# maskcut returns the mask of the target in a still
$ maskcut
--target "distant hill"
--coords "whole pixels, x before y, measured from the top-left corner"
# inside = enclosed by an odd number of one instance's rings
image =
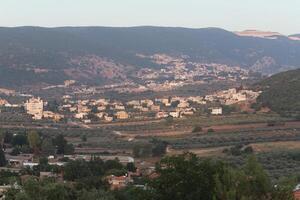
[[[259,105],[266,106],[279,113],[285,116],[293,116],[300,117],[300,69],[294,70],[277,74],[265,80],[257,85],[264,91],[259,97],[257,101]]]
[[[293,40],[297,40],[300,41],[300,34],[293,34],[295,35],[290,35],[289,38]]]
[[[0,85],[20,85],[45,83],[50,84],[60,83],[68,79],[74,79],[84,83],[95,82],[99,84],[123,80],[122,75],[143,67],[159,67],[148,59],[136,55],[139,54],[150,55],[161,53],[177,56],[184,56],[191,61],[202,62],[210,62],[241,66],[243,68],[267,74],[271,74],[300,67],[300,42],[284,36],[273,39],[250,37],[243,37],[231,32],[216,28],[192,29],[183,28],[151,27],[115,28],[105,27],[71,27],[51,28],[31,27],[3,28],[0,31]]]
[[[262,38],[269,39],[278,39],[278,37],[283,37],[285,36],[277,32],[264,31],[254,30],[246,30],[244,31],[238,32],[234,32],[238,35],[241,36]]]

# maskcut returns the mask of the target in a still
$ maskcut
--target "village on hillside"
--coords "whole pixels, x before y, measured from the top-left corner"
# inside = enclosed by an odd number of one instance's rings
[[[79,121],[86,124],[94,123],[122,121],[161,119],[169,117],[175,118],[179,118],[191,116],[197,113],[204,108],[206,114],[217,115],[223,115],[223,106],[229,106],[237,104],[245,105],[245,104],[249,105],[254,102],[261,92],[252,91],[252,90],[240,88],[235,88],[227,90],[221,91],[205,96],[197,96],[181,97],[177,96],[151,99],[131,100],[126,102],[110,99],[101,98],[99,99],[91,99],[77,100],[73,97],[69,95],[64,95],[60,101],[51,102],[51,103],[38,97],[32,97],[28,99],[22,104],[11,104],[5,99],[0,99],[0,107],[13,108],[24,108],[25,112],[34,120],[51,119],[56,122],[63,120],[72,120]]]

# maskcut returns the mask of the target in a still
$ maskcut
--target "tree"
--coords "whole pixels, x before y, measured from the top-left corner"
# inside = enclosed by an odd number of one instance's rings
[[[177,156],[167,157],[161,160],[161,161],[157,166],[156,171],[161,176],[149,182],[149,185],[152,189],[154,199],[167,200],[171,199],[174,200],[202,200],[215,199],[215,192],[216,182],[215,178],[218,173],[219,163],[214,163],[208,160],[201,161],[194,154],[186,153],[186,154]]]
[[[209,199],[222,200],[233,200],[237,199],[242,200],[277,200],[281,199],[292,200],[292,190],[297,181],[292,182],[288,184],[285,182],[276,187],[272,187],[270,179],[265,172],[254,156],[251,156],[245,165],[242,169],[235,169],[227,165],[220,161],[215,161],[206,159],[204,160],[197,158],[194,154],[186,153],[178,156],[165,157],[157,164],[156,171],[159,176],[156,178],[148,181],[148,186],[150,189],[146,191],[150,194],[150,199],[171,200],[205,200]]]
[[[113,169],[122,170],[124,169],[123,165],[119,162],[120,161],[116,159],[114,160],[109,160],[104,163],[104,170],[107,171]]]
[[[239,170],[235,170],[226,165],[219,165],[219,172],[217,173],[215,178],[216,182],[215,193],[216,199],[221,200],[230,200],[241,199],[243,198],[238,198],[238,191],[236,186],[238,183],[238,179],[240,176],[240,172]]]
[[[2,167],[6,166],[7,163],[4,151],[3,150],[1,144],[0,146],[0,167]]]
[[[127,163],[126,168],[129,172],[136,172],[136,168],[137,169],[134,164],[135,163]]]
[[[44,139],[42,143],[41,148],[42,155],[47,156],[56,154],[55,153],[55,146],[53,144],[52,140],[48,138]]]
[[[27,138],[25,134],[16,134],[18,135],[14,135],[12,139],[12,145],[15,146],[20,146],[27,145],[28,143],[28,142]]]
[[[267,199],[272,190],[272,186],[270,181],[267,175],[260,164],[259,164],[257,160],[254,156],[250,156],[246,164],[243,168],[244,175],[241,176],[240,185],[239,191],[243,192],[244,196],[254,200],[262,200]]]
[[[156,139],[152,139],[151,141],[152,145],[152,156],[157,157],[163,156],[166,152],[167,147],[168,143],[164,141]]]
[[[57,135],[53,140],[53,144],[56,146],[57,152],[57,154],[63,154],[65,153],[65,149],[67,144],[67,142],[62,134]]]
[[[80,197],[79,195],[78,200],[115,200],[114,196],[110,193],[102,190],[98,190],[94,189],[90,191],[84,190],[81,192],[80,193]]]
[[[71,181],[75,181],[76,179],[80,179],[85,177],[89,177],[92,176],[92,173],[89,167],[87,162],[83,160],[78,160],[76,161],[72,161],[67,163],[64,169],[64,179]]]
[[[13,200],[39,200],[43,199],[48,200],[68,200],[75,199],[69,193],[69,187],[68,190],[65,186],[65,185],[53,182],[42,181],[40,182],[33,178],[29,178],[23,185],[22,190],[10,189],[6,194],[6,198],[4,199]]]
[[[28,197],[32,200],[38,200],[43,199],[42,194],[42,190],[40,186],[41,186],[39,182],[35,179],[33,178],[31,178],[27,180],[24,184],[23,188]]]
[[[27,194],[22,192],[18,192],[16,195],[16,198],[14,199],[19,200],[32,200],[32,198],[30,198]]]
[[[114,191],[114,195],[116,199],[121,200],[157,200],[152,196],[151,192],[148,191],[141,188],[139,188],[132,186],[130,186],[124,189],[120,190],[118,190]]]
[[[67,140],[65,140],[64,136],[61,134],[57,135],[53,140],[53,143],[56,147],[57,152],[55,153],[60,154],[73,154],[74,152],[74,146],[72,144],[68,144]]]
[[[35,155],[37,155],[39,153],[39,149],[41,144],[41,142],[39,134],[35,131],[30,131],[27,136],[28,141],[30,148],[32,148]]]
[[[56,200],[61,200],[72,199],[69,194],[64,185],[63,184],[55,183],[51,183],[49,184],[48,184],[42,188],[43,196],[42,200],[43,199]]]

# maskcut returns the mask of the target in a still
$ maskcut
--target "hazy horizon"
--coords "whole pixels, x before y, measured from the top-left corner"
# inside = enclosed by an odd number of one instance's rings
[[[284,33],[272,30],[253,29],[235,30],[229,30],[225,28],[219,27],[192,27],[174,26],[164,26],[154,25],[150,25],[124,26],[111,26],[91,25],[87,25],[71,26],[73,25],[67,26],[48,26],[30,25],[25,25],[21,26],[0,26],[0,28],[17,28],[28,27],[47,28],[51,29],[54,28],[90,28],[88,27],[95,28],[129,28],[148,27],[167,28],[173,28],[192,29],[196,29],[194,30],[201,29],[220,29],[231,32],[251,31],[253,30],[255,31],[259,31],[272,32],[279,33],[283,35],[290,36],[290,35],[299,34],[299,33],[284,34]]]
[[[287,35],[300,33],[300,28],[296,25],[300,23],[300,1],[295,0],[277,1],[267,0],[263,1],[257,0],[248,1],[232,0],[226,2],[218,0],[189,0],[185,1],[177,0],[165,0],[162,2],[158,0],[147,1],[135,0],[120,1],[116,0],[104,1],[91,0],[87,1],[79,0],[75,2],[71,0],[61,0],[59,3],[52,0],[45,0],[41,1],[35,0],[29,0],[22,2],[15,0],[4,0],[0,8],[0,27],[34,26],[46,27],[85,26],[123,27],[146,26],[178,27],[191,28],[201,28],[212,27],[221,28],[230,31],[239,31],[253,29],[257,30],[278,32]]]

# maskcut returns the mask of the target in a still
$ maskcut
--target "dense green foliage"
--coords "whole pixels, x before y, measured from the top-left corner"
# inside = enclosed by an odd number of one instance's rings
[[[163,158],[156,166],[156,170],[157,176],[146,181],[146,186],[142,190],[140,187],[130,186],[121,190],[113,191],[109,191],[101,176],[103,176],[103,170],[107,167],[105,162],[98,160],[93,160],[90,162],[81,161],[80,163],[71,162],[72,168],[73,174],[80,177],[72,178],[73,182],[59,183],[49,179],[39,181],[33,178],[27,180],[21,185],[22,189],[18,188],[12,188],[6,194],[8,200],[18,200],[22,199],[31,200],[50,199],[79,200],[83,199],[96,200],[166,200],[247,200],[292,200],[292,189],[297,182],[295,178],[280,180],[275,187],[255,157],[251,156],[242,168],[233,168],[221,161],[216,161],[207,159],[203,160],[190,153],[187,153],[182,155]],[[117,162],[109,163],[109,167],[118,166]],[[76,171],[79,175],[74,173]]]

